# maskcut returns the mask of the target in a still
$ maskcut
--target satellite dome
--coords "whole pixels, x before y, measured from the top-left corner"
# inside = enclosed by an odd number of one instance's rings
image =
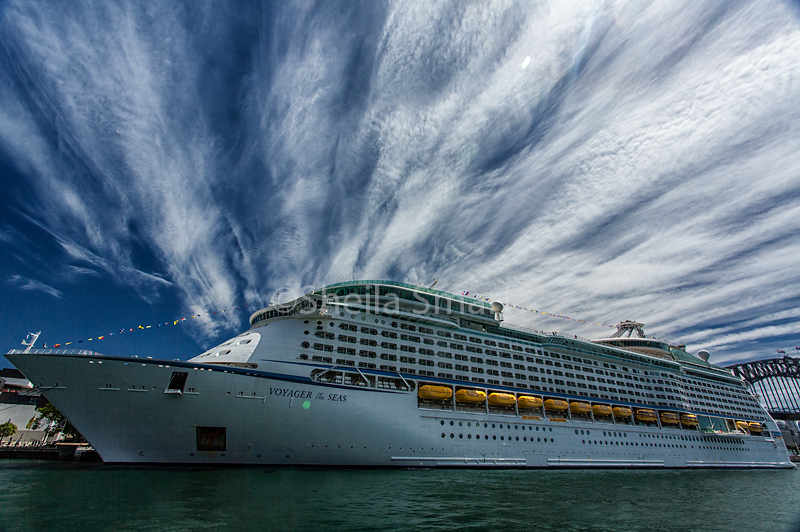
[[[491,309],[493,313],[502,312],[503,310],[503,304],[497,301],[493,301],[491,305]]]
[[[698,357],[702,360],[706,362],[708,362],[710,355],[710,353],[706,350],[700,350],[698,353]]]

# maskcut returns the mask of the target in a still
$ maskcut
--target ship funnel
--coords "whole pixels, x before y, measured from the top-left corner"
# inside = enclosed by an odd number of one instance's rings
[[[706,350],[700,350],[698,353],[698,357],[705,362],[708,362],[710,355],[710,353]]]
[[[501,302],[496,301],[491,303],[491,310],[494,314],[495,320],[499,322],[503,320],[502,312],[504,307]]]

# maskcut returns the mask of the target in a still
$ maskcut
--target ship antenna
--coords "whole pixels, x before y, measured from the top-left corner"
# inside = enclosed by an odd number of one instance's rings
[[[23,353],[28,353],[33,347],[35,343],[39,337],[41,333],[41,331],[34,333],[29,333],[26,338],[26,339],[21,342],[22,344],[27,346]]]
[[[439,279],[437,277],[433,282],[428,288],[429,289],[433,289],[437,284]]]

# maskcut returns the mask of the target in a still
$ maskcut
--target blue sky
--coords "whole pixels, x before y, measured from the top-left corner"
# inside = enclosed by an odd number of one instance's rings
[[[647,334],[712,352],[711,362],[722,364],[767,357],[800,344],[800,61],[799,8],[792,2],[612,2],[380,2],[374,1],[214,2],[10,2],[0,5],[0,296],[3,318],[0,340],[6,349],[17,347],[28,331],[43,330],[40,345],[94,339],[90,347],[103,353],[186,359],[244,329],[252,308],[267,303],[278,288],[302,289],[357,278],[439,283],[438,288],[458,293],[467,290],[526,307],[608,324],[630,318],[647,323]],[[535,328],[605,338],[610,329],[509,309],[506,321]],[[154,325],[201,314],[175,326]],[[250,305],[205,317],[206,312]]]

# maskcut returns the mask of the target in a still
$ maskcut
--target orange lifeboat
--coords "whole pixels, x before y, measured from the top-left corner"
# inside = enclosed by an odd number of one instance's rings
[[[695,427],[699,425],[699,420],[695,414],[687,413],[682,413],[680,416],[680,420],[682,425],[690,427]]]
[[[613,411],[609,405],[596,404],[592,406],[592,411],[595,416],[611,416]]]
[[[453,394],[451,387],[431,385],[421,385],[418,390],[418,397],[431,400],[447,400],[451,398]]]
[[[515,395],[507,393],[491,392],[488,397],[488,401],[490,405],[497,406],[510,406],[515,404],[516,400]]]
[[[524,409],[540,409],[544,403],[540,397],[528,396],[519,396],[517,400],[519,408]]]
[[[761,423],[757,422],[749,422],[748,426],[751,433],[756,434],[761,434],[763,430]]]
[[[632,417],[632,412],[630,408],[626,407],[613,407],[613,414],[615,418],[619,418],[623,419]]]
[[[660,417],[662,424],[672,425],[676,425],[680,423],[680,417],[677,413],[671,412],[661,412]]]
[[[460,403],[465,403],[474,404],[483,403],[486,399],[486,394],[483,390],[467,389],[460,389],[456,391],[456,401]]]
[[[635,413],[635,417],[636,421],[647,423],[654,423],[657,421],[657,417],[655,411],[650,409],[638,408]]]
[[[559,412],[564,411],[568,409],[568,405],[566,401],[559,399],[548,399],[544,401],[545,410],[550,411],[555,411]]]
[[[569,403],[570,411],[573,414],[577,414],[582,415],[589,414],[592,410],[592,406],[588,403],[578,401],[574,401]]]
[[[743,432],[747,433],[749,430],[749,426],[747,422],[743,421],[736,421],[736,427]]]

